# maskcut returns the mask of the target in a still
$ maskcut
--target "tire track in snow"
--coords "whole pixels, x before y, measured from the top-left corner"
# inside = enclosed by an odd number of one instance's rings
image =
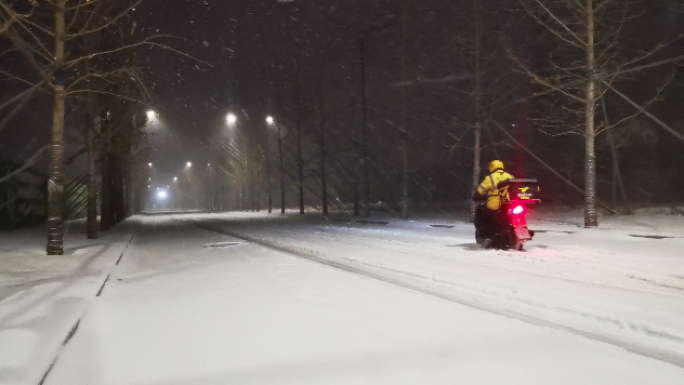
[[[430,282],[441,284],[455,285],[455,283],[446,281],[442,282],[414,273],[391,269],[375,265],[369,266],[365,269],[330,260],[317,256],[314,252],[281,245],[274,242],[198,223],[197,222],[196,226],[203,229],[253,243],[269,249],[341,270],[370,278],[466,306],[490,313],[540,326],[561,330],[593,340],[623,348],[628,351],[647,357],[662,361],[684,368],[684,354],[656,346],[651,346],[631,342],[615,337],[597,332],[582,329],[498,306],[484,303],[453,292],[444,292],[429,286]],[[624,325],[622,321],[586,312],[582,313],[571,309],[559,309],[575,315],[614,324],[619,327],[628,326],[631,331],[640,332],[651,337],[659,338],[669,342],[684,343],[684,337],[663,331],[656,330],[646,325]],[[372,269],[378,269],[402,276],[404,279],[372,271]],[[422,282],[411,282],[411,278]]]
[[[609,268],[606,273],[615,278],[631,280],[636,278],[645,283],[656,287],[642,288],[629,287],[624,284],[619,284],[608,282],[599,282],[586,279],[565,276],[551,272],[547,274],[542,274],[519,267],[507,266],[501,266],[490,263],[486,260],[468,260],[448,258],[434,253],[442,251],[443,246],[421,245],[421,253],[429,249],[430,253],[420,255],[437,260],[465,266],[479,267],[535,277],[553,279],[567,282],[616,290],[654,295],[663,295],[684,298],[684,290],[678,286],[659,281],[660,277],[650,277],[642,279],[632,276],[632,271],[618,265],[614,265],[592,261],[592,265],[598,265],[615,268],[622,270],[622,274],[611,273]],[[396,254],[413,255],[415,251],[407,251],[402,248],[404,244],[409,249],[416,245],[406,240],[390,239],[379,237],[379,239],[388,242],[380,248],[376,239],[370,238],[366,235],[337,233],[313,226],[322,233],[316,235],[316,239],[325,239],[346,244],[352,244],[359,245],[364,242],[366,248],[379,248],[384,252],[388,246],[393,248],[392,252]],[[448,240],[461,240],[461,238],[448,237],[420,236],[412,235],[408,236],[395,234],[394,237],[423,240],[427,239]],[[308,238],[294,238],[298,233],[288,234],[296,230],[286,229],[278,229],[281,238],[296,241],[302,241],[309,242]],[[499,251],[500,254],[509,257],[517,257],[518,253]],[[603,252],[581,250],[585,253],[603,255]],[[657,288],[671,289],[668,293]],[[540,261],[544,254],[534,257]],[[263,227],[258,229],[272,231],[274,230]],[[567,248],[571,252],[578,249]],[[674,289],[678,292],[670,292]]]
[[[86,314],[88,307],[85,307],[76,321],[67,334],[62,343],[54,358],[47,369],[44,373],[38,385],[43,385],[52,370],[57,362],[62,351],[75,335],[84,315]],[[95,296],[95,298],[100,297],[110,277],[112,271],[121,261],[125,253],[128,249],[134,237],[132,235],[116,262],[111,268]]]

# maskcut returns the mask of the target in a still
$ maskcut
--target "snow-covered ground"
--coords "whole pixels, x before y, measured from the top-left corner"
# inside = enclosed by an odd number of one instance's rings
[[[471,225],[444,215],[404,222],[388,218],[373,218],[374,223],[360,223],[339,215],[326,220],[318,215],[212,214],[135,217],[100,247],[125,250],[128,232],[135,235],[118,267],[115,258],[87,257],[94,251],[82,246],[53,264],[26,261],[37,278],[52,268],[74,291],[49,286],[51,281],[30,280],[0,302],[0,383],[37,384],[49,365],[48,357],[59,356],[44,384],[411,384],[420,383],[443,384],[682,384],[684,375],[684,218],[653,214],[605,219],[601,229],[580,229],[578,216],[566,213],[531,216],[532,229],[542,230],[524,253],[480,250],[473,242]],[[80,300],[80,311],[63,323],[81,320],[78,329],[66,346],[61,346],[64,335],[49,338],[48,318],[63,319],[54,304],[66,302]],[[20,275],[14,274],[17,252],[3,246],[0,250],[0,287],[16,287]],[[33,289],[51,297],[53,305],[17,307],[14,302],[30,297]],[[97,268],[79,269],[77,259],[102,261]],[[32,356],[44,356],[47,367],[26,367]],[[99,298],[95,293],[108,273],[112,273]],[[71,261],[74,268],[57,271]],[[90,286],[74,289],[90,278]],[[631,236],[672,236],[662,239]]]
[[[0,233],[0,384],[39,384],[43,375],[59,353],[63,343],[94,298],[112,268],[125,249],[130,237],[123,231],[114,231],[96,240],[86,240],[82,223],[70,223],[66,229],[66,247],[64,256],[45,256],[45,230],[41,228]]]
[[[281,225],[274,225],[273,218],[248,216],[240,220],[202,219],[202,224],[237,235],[245,235],[256,241],[280,247],[337,263],[471,306],[544,325],[551,325],[614,344],[645,355],[684,365],[684,218],[648,213],[630,217],[606,217],[600,229],[585,229],[578,226],[583,220],[572,213],[531,214],[530,227],[537,230],[536,240],[527,245],[527,252],[483,250],[474,243],[472,224],[443,218],[423,219],[406,222],[397,220],[376,218],[370,224],[336,218],[326,221],[319,217],[281,219]]]

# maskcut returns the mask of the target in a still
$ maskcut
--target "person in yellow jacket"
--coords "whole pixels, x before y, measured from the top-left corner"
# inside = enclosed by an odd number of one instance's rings
[[[478,187],[473,199],[475,201],[486,201],[486,204],[480,205],[476,208],[474,222],[476,229],[476,239],[478,243],[487,245],[487,238],[491,239],[491,234],[499,230],[502,218],[499,211],[502,205],[510,200],[508,186],[498,186],[503,182],[514,179],[512,175],[504,171],[504,163],[499,160],[495,160],[490,163],[489,168],[490,173]]]
[[[506,203],[510,198],[507,186],[500,188],[498,186],[499,184],[508,180],[515,179],[512,175],[504,171],[504,163],[499,160],[495,160],[490,163],[489,168],[490,173],[478,187],[475,200],[481,200],[486,197],[486,207],[491,210],[499,210],[502,203]]]

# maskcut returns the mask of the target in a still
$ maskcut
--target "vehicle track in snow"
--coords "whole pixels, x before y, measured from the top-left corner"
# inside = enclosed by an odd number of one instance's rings
[[[627,338],[621,338],[614,333],[604,333],[598,332],[588,324],[583,324],[584,328],[553,320],[536,310],[542,310],[545,305],[531,302],[524,305],[524,299],[512,305],[520,306],[528,305],[539,308],[525,313],[503,304],[498,304],[472,297],[470,290],[460,291],[458,283],[425,276],[420,274],[352,260],[348,260],[357,266],[321,257],[318,251],[283,245],[273,241],[251,236],[202,223],[195,223],[199,228],[256,244],[266,248],[327,266],[419,292],[465,306],[540,326],[553,328],[623,348],[631,352],[662,361],[684,368],[684,353],[681,348],[684,344],[684,336],[643,323],[627,321],[618,318],[585,311],[566,306],[556,307],[554,310],[577,318],[577,322],[597,322],[612,326],[613,331],[622,331],[626,333],[634,333],[653,338],[664,344],[658,346],[632,341]],[[457,290],[444,290],[444,285],[451,286]]]
[[[498,255],[505,257],[512,262],[506,266],[498,265],[489,258],[462,258],[456,259],[445,255],[445,242],[462,242],[466,240],[461,237],[407,234],[400,232],[374,230],[372,238],[366,234],[344,233],[340,234],[329,230],[328,226],[315,225],[310,228],[318,231],[315,236],[316,240],[324,240],[358,246],[363,245],[364,250],[377,249],[381,251],[390,251],[397,255],[417,255],[415,240],[423,241],[427,240],[436,242],[420,245],[420,257],[446,262],[452,265],[470,266],[491,269],[542,278],[554,279],[581,284],[626,291],[677,297],[684,300],[684,287],[672,277],[654,272],[640,271],[636,275],[634,269],[619,264],[603,262],[602,258],[608,256],[613,257],[617,254],[606,251],[580,249],[567,247],[559,250],[555,248],[560,255],[549,255],[549,250],[541,249],[524,253],[509,251],[497,251]],[[568,252],[578,251],[592,257],[590,267],[568,266],[571,256],[562,254]],[[261,230],[281,233],[279,238],[307,242],[308,238],[302,238],[298,230],[258,227]],[[583,279],[577,272],[593,273],[598,266],[607,275],[618,280],[614,282],[593,280],[589,275]],[[562,259],[554,271],[536,272],[528,266],[551,260],[558,262]],[[638,280],[642,284],[640,288],[634,287],[631,280]],[[579,270],[568,273],[568,268]],[[312,251],[316,252],[314,243]],[[379,240],[384,242],[379,246]]]

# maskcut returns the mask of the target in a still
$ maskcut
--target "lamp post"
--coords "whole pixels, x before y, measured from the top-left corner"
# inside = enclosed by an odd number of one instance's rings
[[[273,204],[272,187],[272,175],[271,171],[270,150],[269,144],[267,138],[265,148],[265,154],[267,179],[268,201],[268,214],[272,213]],[[269,115],[266,119],[267,124],[270,125],[274,124],[274,119]]]
[[[284,177],[283,154],[282,150],[282,146],[281,127],[274,118],[269,116],[267,119],[267,123],[275,126],[277,134],[278,142],[279,163],[280,169],[280,176],[281,198],[281,214],[285,214],[285,198]]]
[[[210,163],[207,163],[208,174],[210,181],[210,193],[209,206],[209,210],[213,212],[215,209],[215,195],[214,180],[214,176],[215,174],[213,169]]]
[[[239,188],[240,193],[238,197],[240,210],[250,211],[250,206],[253,211],[254,205],[252,178],[249,159],[250,156],[249,151],[249,145],[247,136],[243,134],[244,142],[244,172],[241,173],[244,178]],[[239,136],[237,134],[234,130],[238,120],[236,115],[232,113],[228,113],[226,117],[226,122],[229,128],[233,129],[233,134],[236,139],[236,144],[237,146]]]

